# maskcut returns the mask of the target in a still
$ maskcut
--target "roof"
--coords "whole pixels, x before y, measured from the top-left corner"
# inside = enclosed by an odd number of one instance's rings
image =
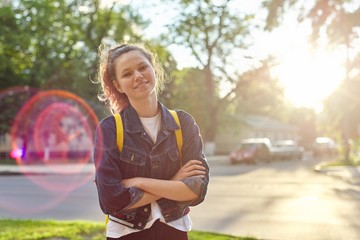
[[[297,127],[294,126],[289,124],[283,123],[274,119],[268,117],[256,115],[248,115],[241,118],[242,122],[251,127],[257,129],[275,130],[290,131],[298,131]]]

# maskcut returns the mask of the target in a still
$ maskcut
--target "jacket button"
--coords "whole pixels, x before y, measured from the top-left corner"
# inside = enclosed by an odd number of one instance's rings
[[[147,213],[149,210],[148,208],[144,208],[143,211]]]
[[[138,227],[141,227],[142,225],[141,221],[139,224],[138,222]]]

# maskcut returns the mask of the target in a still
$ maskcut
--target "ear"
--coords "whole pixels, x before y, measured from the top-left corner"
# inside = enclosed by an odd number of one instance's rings
[[[120,86],[120,84],[115,80],[113,81],[112,82],[113,86],[121,93],[124,93]]]

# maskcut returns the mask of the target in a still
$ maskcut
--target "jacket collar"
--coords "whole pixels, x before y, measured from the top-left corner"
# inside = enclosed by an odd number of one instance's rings
[[[123,110],[124,124],[124,128],[127,132],[132,133],[140,132],[143,131],[143,127],[136,111],[130,104]],[[174,131],[180,128],[167,108],[160,102],[158,102],[161,114],[161,120],[162,128],[163,128]]]

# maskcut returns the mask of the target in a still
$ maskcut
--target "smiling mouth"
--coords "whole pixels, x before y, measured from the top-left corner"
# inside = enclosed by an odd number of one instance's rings
[[[136,85],[134,89],[137,89],[142,86],[150,82],[148,81],[144,81],[142,82],[137,85]]]

